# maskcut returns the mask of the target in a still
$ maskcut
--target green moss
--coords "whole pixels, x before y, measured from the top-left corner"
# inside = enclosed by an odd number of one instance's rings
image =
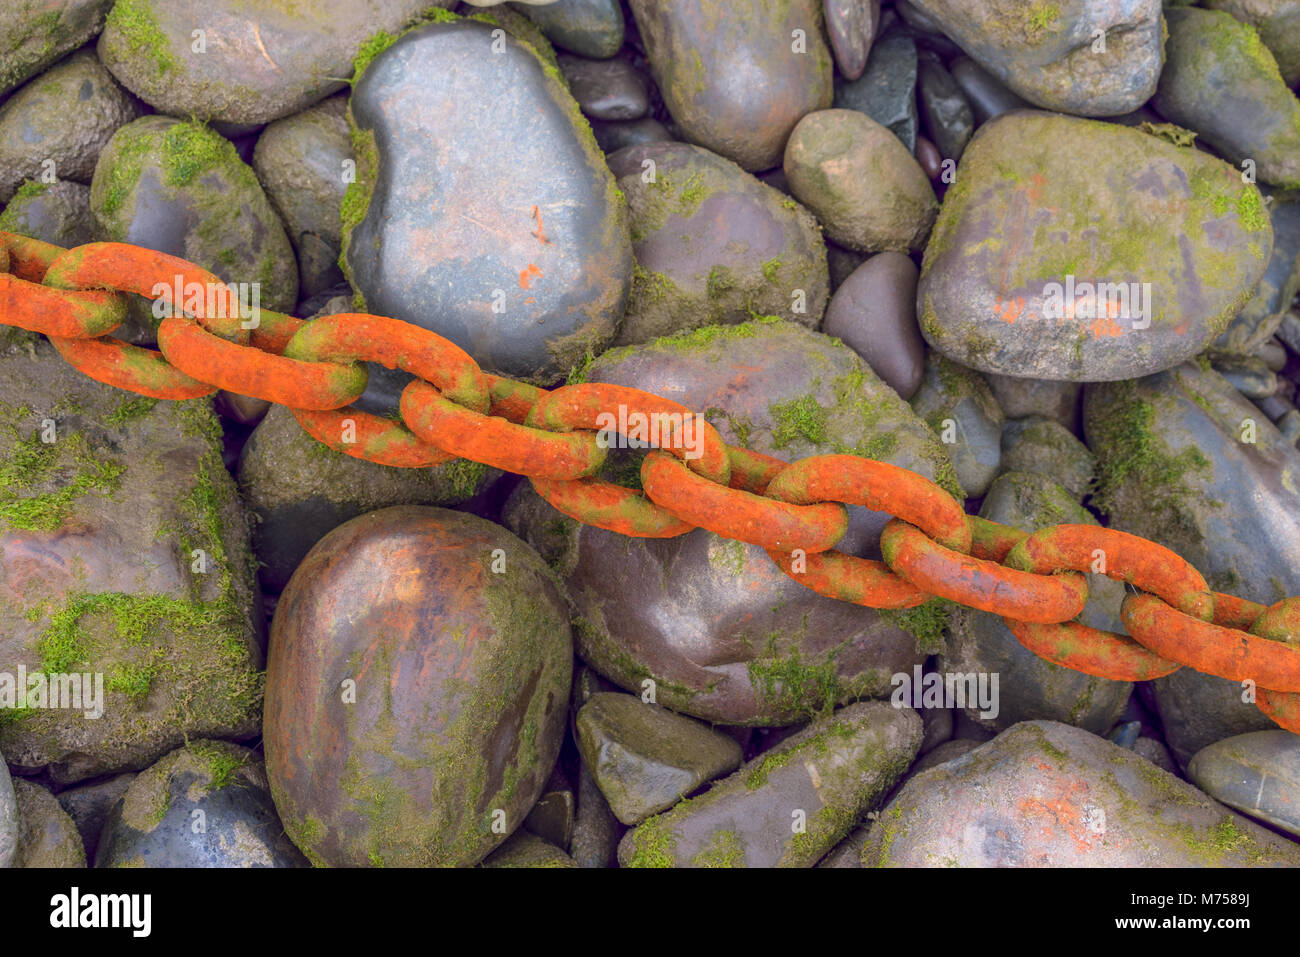
[[[776,449],[784,449],[797,439],[816,445],[823,445],[828,441],[827,426],[828,410],[819,404],[813,396],[807,395],[786,402],[769,404],[768,410],[774,421],[773,444]]]
[[[942,654],[946,650],[945,633],[955,604],[945,599],[936,598],[914,608],[900,610],[878,609],[877,613],[897,627],[913,635],[919,652],[926,654]]]
[[[231,746],[226,746],[216,742],[203,741],[192,744],[189,748],[190,753],[205,764],[209,777],[209,791],[219,791],[230,785],[234,780],[236,773],[248,764],[249,758],[246,753],[241,753]]]
[[[745,787],[750,790],[755,790],[766,784],[771,771],[786,765],[795,753],[794,749],[772,750],[762,757],[745,778]]]
[[[779,271],[782,265],[780,258],[775,258],[763,263],[761,268],[763,276],[769,283],[776,284]]]
[[[351,82],[354,86],[374,58],[387,49],[398,39],[397,35],[392,34],[385,31],[378,31],[363,42],[353,61],[353,74]]]
[[[833,711],[841,690],[833,651],[819,661],[805,661],[796,647],[789,654],[778,657],[763,657],[752,659],[747,664],[750,681],[756,692],[770,707],[784,715],[813,717]],[[770,637],[769,648],[774,648],[775,642]]]
[[[0,524],[13,529],[36,531],[53,531],[61,527],[75,502],[91,492],[109,496],[118,489],[125,466],[110,460],[90,448],[84,436],[75,432],[52,443],[42,442],[38,431],[25,440],[17,440],[17,428],[10,427],[14,442],[0,466]]]
[[[692,866],[702,868],[736,868],[745,867],[745,848],[737,833],[731,830],[722,830],[715,834],[708,845],[692,859]]]
[[[143,417],[149,413],[155,407],[159,400],[148,396],[132,396],[128,395],[122,399],[117,408],[107,416],[106,421],[109,425],[119,426]]]
[[[151,665],[135,666],[118,664],[106,678],[106,686],[108,690],[122,693],[138,704],[147,697],[157,673],[157,668]]]
[[[1195,132],[1172,123],[1154,123],[1147,120],[1137,125],[1139,130],[1181,147],[1192,147],[1197,136]]]
[[[488,472],[487,465],[465,459],[457,459],[438,468],[440,475],[445,476],[449,484],[447,502],[463,501],[472,498],[482,486]]]
[[[651,818],[642,823],[631,833],[631,853],[626,866],[630,868],[670,868],[675,866],[675,839],[667,822],[662,815]]]
[[[28,179],[23,182],[15,192],[10,201],[11,205],[41,196],[48,190],[49,184],[32,179]]]
[[[168,38],[155,19],[150,0],[116,0],[106,19],[105,30],[117,33],[125,44],[134,59],[147,60],[158,73],[179,72],[179,63],[171,52]]]

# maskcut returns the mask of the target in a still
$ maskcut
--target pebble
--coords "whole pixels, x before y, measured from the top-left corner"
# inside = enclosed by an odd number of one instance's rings
[[[196,740],[168,755],[134,778],[110,812],[95,855],[95,867],[197,868],[306,867],[308,862],[287,838],[274,808],[261,760],[249,749],[225,742]]]
[[[103,28],[104,20],[116,0],[60,0],[57,11],[51,11],[47,5],[24,4],[21,9],[9,7],[0,23],[0,92],[0,99],[25,81],[91,40]]]
[[[81,184],[59,180],[51,183],[29,180],[21,185],[0,214],[0,231],[15,233],[67,248],[91,242],[94,237],[94,227],[90,204],[90,187]]]
[[[849,81],[860,77],[865,69],[872,43],[879,27],[881,15],[880,0],[823,0],[823,13],[832,51],[839,70]]]
[[[19,778],[13,781],[19,827],[17,846],[10,866],[17,868],[86,868],[86,855],[79,834],[72,820],[60,806],[52,794],[41,785]]]
[[[915,150],[918,126],[918,117],[915,93],[918,68],[918,56],[915,42],[906,34],[895,32],[885,34],[872,46],[863,75],[857,80],[836,82],[833,100],[833,108],[857,110],[892,131],[911,153]]]
[[[270,123],[258,137],[251,164],[270,201],[282,218],[298,258],[300,296],[305,299],[343,281],[337,262],[341,247],[340,211],[348,181],[356,168],[346,118],[347,98],[337,95],[303,111]]]
[[[271,793],[288,835],[312,863],[336,866],[469,866],[480,862],[523,822],[546,786],[564,734],[573,656],[567,612],[548,568],[534,552],[498,525],[456,511],[418,506],[400,506],[368,513],[333,530],[308,553],[279,600],[271,629],[263,736]]]
[[[0,606],[0,661],[35,672],[102,675],[102,685],[90,678],[99,707],[57,708],[33,706],[27,715],[0,724],[0,748],[12,766],[46,770],[52,783],[60,786],[147,766],[189,737],[245,739],[257,735],[262,694],[260,628],[246,514],[222,462],[218,425],[207,400],[158,402],[100,384],[70,366],[44,342],[31,351],[0,355],[0,395],[22,396],[23,408],[5,407],[0,430],[0,461],[5,462],[6,482],[0,493],[0,564],[6,571],[6,603]],[[46,419],[54,420],[58,442],[46,446],[40,441]],[[59,641],[60,622],[77,637]]]
[[[8,202],[23,181],[30,178],[49,183],[49,177],[89,184],[100,151],[118,128],[139,116],[140,108],[116,83],[91,52],[77,52],[41,75],[39,81],[25,86],[0,105],[0,202]]]
[[[588,767],[582,763],[580,770],[578,789],[578,801],[569,852],[580,868],[611,868],[617,865],[617,846],[623,831]]]
[[[908,150],[887,129],[864,114],[853,110],[835,109],[809,113],[795,127],[785,151],[784,169],[794,196],[817,216],[831,240],[861,252],[923,250],[939,207],[928,177]]]
[[[756,315],[773,315],[813,327],[821,321],[829,293],[825,249],[816,220],[809,211],[722,157],[686,143],[666,142],[633,147],[610,156],[609,163],[628,202],[636,266],[629,300],[615,344],[630,345],[708,325],[731,325]]]
[[[832,704],[889,692],[888,676],[924,662],[941,626],[930,614],[900,618],[822,597],[782,574],[762,549],[696,530],[674,539],[631,539],[565,519],[524,484],[509,499],[502,519],[557,567],[574,603],[577,645],[584,661],[620,687],[639,695],[652,686],[657,704],[714,723],[770,727],[796,724]],[[852,451],[909,468],[956,490],[946,455],[936,436],[848,347],[789,323],[757,321],[734,327],[715,328],[605,354],[590,366],[586,380],[627,386],[672,397],[687,408],[701,409],[726,441],[788,461],[815,454]],[[887,516],[852,506],[846,538],[839,546],[856,554],[874,554]],[[635,474],[635,451],[607,464],[606,477]]]
[[[1216,356],[1211,362],[1214,370],[1224,377],[1234,388],[1250,399],[1262,399],[1274,395],[1279,389],[1279,380],[1277,374],[1266,365],[1262,360],[1252,356],[1234,355]]]
[[[558,57],[559,68],[582,112],[590,119],[604,121],[628,121],[644,118],[650,109],[649,93],[647,78],[633,66],[627,58],[619,57],[606,60],[595,60],[563,54]]]
[[[1080,434],[1081,422],[1081,405],[1083,385],[1079,382],[1021,378],[986,372],[984,378],[1008,419],[1039,416],[1057,421],[1074,434]]]
[[[591,127],[599,147],[608,155],[625,148],[653,142],[671,141],[675,138],[662,123],[652,118],[644,118],[640,120],[612,122],[592,121]]]
[[[804,114],[831,106],[833,63],[821,26],[821,4],[816,0],[751,0],[740,17],[726,0],[629,0],[655,79],[667,108],[685,139],[730,159],[748,171],[761,171],[780,165],[787,138]]]
[[[329,0],[298,0],[291,4],[260,5],[252,18],[247,0],[118,0],[108,17],[98,44],[98,57],[124,86],[162,114],[215,121],[246,129],[296,113],[344,87],[363,45],[377,33],[396,34],[427,10],[452,6],[452,0],[366,0],[364,11]],[[201,31],[202,50],[196,49],[195,29]]]
[[[1210,745],[1198,752],[1188,764],[1188,777],[1199,787],[1221,802],[1300,839],[1300,737],[1279,728],[1235,736]]]
[[[1031,472],[1047,476],[1067,490],[1077,501],[1081,501],[1091,486],[1097,461],[1087,447],[1071,432],[1057,421],[1039,417],[1006,420],[1001,439],[1001,468],[1005,471]]]
[[[1294,89],[1300,82],[1300,5],[1294,0],[1204,0],[1202,5],[1207,9],[1224,11],[1256,29],[1262,41],[1274,56],[1285,84]]]
[[[344,268],[366,311],[412,322],[458,343],[489,372],[549,385],[568,374],[588,353],[599,353],[612,339],[625,304],[633,267],[626,210],[589,128],[560,79],[528,45],[507,36],[500,54],[492,54],[492,27],[464,20],[431,24],[411,30],[371,60],[353,89],[348,116],[354,134],[369,145],[360,150],[357,182],[351,186],[343,209]],[[503,121],[485,121],[484,103]],[[536,117],[524,125],[503,118]]]
[[[912,778],[874,821],[862,851],[863,866],[1052,867],[1191,867],[1300,866],[1300,847],[1222,806],[1191,785],[1153,766],[1143,758],[1084,730],[1047,720],[1020,723],[977,750]]]
[[[1177,368],[1135,381],[1089,385],[1085,393],[1084,418],[1088,445],[1101,464],[1098,489],[1092,500],[1114,528],[1144,536],[1177,552],[1205,575],[1211,588],[1268,605],[1300,590],[1300,453],[1219,374],[1189,362]],[[1204,746],[1228,736],[1275,726],[1253,703],[1243,702],[1240,683],[1184,668],[1151,683],[1169,746],[1182,766]],[[1241,441],[1248,418],[1255,428],[1254,442]]]
[[[1082,0],[1065,0],[1059,3],[980,4],[973,6],[966,0],[916,0],[912,5],[973,58],[1020,96],[1043,109],[1090,116],[1115,116],[1136,109],[1150,98],[1161,75],[1163,38],[1160,0],[1129,0],[1100,4]],[[1105,50],[1097,48],[1099,30],[1105,34]]]
[[[974,119],[972,109],[962,90],[936,55],[927,51],[920,56],[918,68],[918,94],[923,127],[943,158],[957,160],[974,132]]]
[[[818,721],[748,763],[703,794],[639,825],[624,837],[618,849],[621,867],[811,867],[837,844],[911,763],[922,738],[921,721],[914,711],[880,702],[859,702]]]
[[[1032,105],[1009,89],[988,71],[968,57],[962,56],[949,65],[951,76],[963,94],[972,112],[974,124],[978,127],[992,118],[1013,110],[1032,108]]]
[[[614,56],[624,44],[625,24],[622,9],[618,0],[560,0],[539,3],[534,2],[522,9],[524,15],[534,22],[551,42],[563,49],[585,57],[600,59]]]
[[[1260,193],[1232,168],[1211,156],[1120,125],[1034,111],[1017,111],[988,121],[965,151],[925,251],[918,292],[921,331],[929,343],[949,357],[976,370],[1023,377],[1086,381],[1126,379],[1169,368],[1200,352],[1221,333],[1248,298],[1267,265],[1272,232]],[[1109,303],[1087,296],[1093,283],[1108,284]]]
[[[939,437],[953,465],[958,480],[968,498],[977,498],[984,493],[997,474],[1001,463],[1001,435],[1004,422],[1004,414],[981,376],[977,373],[952,362],[936,352],[930,352],[926,357],[920,386],[910,400],[913,409]]]
[[[606,693],[593,696],[576,714],[576,737],[584,760],[617,818],[626,825],[635,825],[674,804],[703,785],[738,768],[742,760],[741,748],[733,739],[691,719],[642,701],[638,696]]]
[[[848,276],[833,295],[825,314],[824,333],[845,341],[902,399],[910,399],[920,385],[925,362],[925,346],[916,323],[915,293],[918,270],[910,258],[898,252],[882,252],[871,257]]]

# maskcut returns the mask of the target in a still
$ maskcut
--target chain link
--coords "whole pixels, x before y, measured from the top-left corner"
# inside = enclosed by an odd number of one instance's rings
[[[974,516],[938,485],[904,468],[851,455],[814,456],[792,463],[726,444],[713,426],[704,423],[698,456],[685,455],[681,425],[692,410],[651,393],[612,385],[582,384],[549,391],[484,372],[459,346],[431,332],[391,318],[346,312],[308,322],[265,310],[251,331],[235,317],[210,317],[165,297],[171,309],[159,329],[157,352],[109,336],[126,319],[128,292],[145,296],[183,281],[220,285],[218,278],[183,259],[125,244],[94,243],[68,250],[0,231],[0,323],[45,334],[68,362],[98,381],[154,398],[187,399],[225,390],[286,405],[311,436],[344,454],[395,467],[420,468],[464,458],[525,476],[553,507],[580,522],[634,537],[676,537],[698,528],[764,548],[782,572],[822,595],[872,608],[909,609],[938,597],[1001,616],[1019,643],[1045,659],[1080,672],[1113,680],[1144,681],[1184,667],[1257,686],[1257,706],[1283,728],[1300,734],[1300,596],[1266,606],[1211,591],[1202,575],[1175,552],[1137,536],[1100,526],[1056,525],[1030,534]],[[666,425],[641,465],[642,492],[595,478],[606,457],[609,417],[619,406]],[[1075,621],[1089,596],[1085,572],[1099,573],[1132,586],[1121,610],[1128,636],[1100,631]],[[350,407],[365,389],[367,360],[416,376],[400,396],[401,424]],[[881,535],[882,563],[834,550],[847,530],[847,504],[893,514]]]

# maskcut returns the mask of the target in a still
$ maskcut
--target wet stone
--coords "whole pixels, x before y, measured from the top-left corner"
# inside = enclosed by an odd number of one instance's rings
[[[7,479],[0,486],[0,596],[0,660],[11,670],[83,675],[83,708],[51,708],[48,694],[28,701],[29,710],[0,723],[0,747],[11,766],[35,772],[46,768],[53,783],[67,784],[148,765],[189,738],[212,736],[246,740],[258,731],[262,690],[261,632],[246,515],[221,459],[220,428],[207,400],[159,402],[102,385],[69,366],[49,345],[39,344],[31,352],[0,356],[0,394],[23,403],[0,406],[0,463]],[[40,441],[46,418],[55,422],[57,442]]]
[[[91,185],[91,205],[97,239],[133,244],[180,257],[205,268],[227,283],[258,283],[259,307],[286,313],[297,302],[298,272],[292,248],[281,222],[251,168],[240,160],[231,142],[205,126],[153,114],[121,127],[102,150]],[[131,325],[141,341],[150,342],[159,320],[152,315],[144,299],[132,302]],[[251,286],[245,298],[251,305]]]
[[[1252,161],[1258,181],[1288,188],[1300,187],[1300,103],[1279,74],[1277,63],[1254,29],[1224,12],[1191,8],[1170,10],[1166,16],[1170,36],[1166,45],[1167,63],[1153,101],[1154,108],[1166,119],[1197,132],[1201,140],[1214,148],[1239,169],[1244,160]]]
[[[281,591],[304,556],[328,532],[352,518],[377,509],[398,505],[451,505],[466,501],[481,492],[493,474],[485,467],[462,459],[431,468],[411,469],[384,466],[332,450],[309,435],[300,427],[289,408],[274,405],[251,435],[241,454],[238,476],[245,503],[257,518],[254,547],[259,562],[261,582],[271,591]]]
[[[697,530],[673,539],[631,539],[566,519],[523,484],[506,504],[504,521],[538,549],[559,572],[570,596],[581,658],[619,686],[640,695],[646,678],[653,681],[657,704],[716,723],[767,727],[795,724],[840,702],[889,694],[888,676],[923,662],[942,628],[943,609],[926,606],[910,614],[882,613],[820,596],[782,574],[762,549]],[[755,321],[612,351],[595,360],[586,381],[624,385],[673,398],[688,408],[701,410],[726,441],[787,461],[834,452],[861,454],[917,471],[960,495],[944,450],[932,432],[848,347],[788,323]],[[855,554],[878,556],[879,533],[887,516],[851,506],[848,532],[840,547]],[[602,475],[631,483],[639,473],[638,451],[614,451]]]
[[[592,697],[577,714],[576,731],[581,754],[616,816],[623,824],[634,825],[667,808],[709,781],[734,771],[742,762],[740,746],[732,739],[698,722],[627,694],[599,694]]]
[[[19,826],[18,840],[11,866],[15,868],[84,868],[86,864],[85,850],[73,821],[63,810],[50,792],[38,784],[19,778],[13,781]]]
[[[1210,745],[1198,752],[1188,764],[1188,777],[1199,787],[1217,800],[1244,813],[1300,838],[1300,737],[1284,730],[1276,729],[1235,736]]]
[[[1039,416],[1057,421],[1075,434],[1080,432],[1082,384],[1077,382],[1019,378],[987,372],[983,376],[1008,419]]]
[[[834,109],[810,113],[797,124],[786,147],[784,169],[794,196],[818,217],[830,239],[861,252],[922,250],[939,209],[930,180],[910,152],[883,126],[855,110]]]
[[[21,9],[8,5],[0,25],[0,87],[0,98],[26,80],[90,40],[102,28],[105,17],[114,4],[114,0],[56,0],[52,3],[22,5]]]
[[[286,837],[271,798],[262,763],[250,749],[219,741],[193,741],[136,776],[109,815],[95,856],[95,867],[198,868],[305,867],[308,862]]]
[[[936,55],[926,52],[920,56],[918,68],[918,96],[923,127],[943,158],[959,159],[974,130],[974,119],[972,109],[961,88]]]
[[[581,764],[578,787],[578,801],[569,853],[581,868],[611,868],[616,866],[617,845],[622,833],[622,828],[586,764]]]
[[[1300,590],[1300,454],[1257,409],[1218,374],[1192,363],[1135,381],[1089,386],[1085,394],[1085,433],[1088,444],[1100,463],[1099,486],[1092,503],[1109,516],[1111,527],[1143,536],[1177,552],[1205,575],[1211,589],[1269,605]],[[1275,727],[1252,703],[1243,701],[1240,683],[1184,668],[1151,683],[1168,743],[1181,765],[1204,746],[1231,735]],[[1241,442],[1245,420],[1253,421],[1254,442]]]
[[[1030,108],[1031,104],[1010,90],[988,71],[968,57],[960,57],[951,64],[949,68],[952,78],[960,89],[971,109],[975,125],[981,125],[991,118],[1016,109]]]
[[[823,327],[824,334],[841,339],[861,357],[902,399],[910,399],[920,385],[925,362],[925,346],[916,323],[915,293],[918,270],[910,258],[898,252],[882,252],[867,260],[847,277],[833,295],[827,309]]]
[[[1262,360],[1251,356],[1231,355],[1212,358],[1212,368],[1221,375],[1238,391],[1249,399],[1262,399],[1274,395],[1279,389],[1279,380],[1277,374],[1267,367]]]
[[[298,257],[300,295],[304,299],[343,281],[337,262],[341,246],[340,208],[347,188],[345,176],[354,160],[346,119],[347,97],[337,95],[301,112],[269,124],[259,136],[251,163],[269,199],[283,220]]]
[[[957,478],[969,498],[982,496],[998,472],[1001,460],[1001,435],[1005,416],[981,375],[949,360],[934,351],[926,356],[920,387],[909,399],[913,409],[939,437],[953,465]]]
[[[773,315],[813,327],[821,320],[829,293],[824,244],[815,219],[807,209],[723,158],[700,147],[676,142],[645,144],[609,156],[609,162],[627,199],[636,264],[631,291],[616,344],[633,344],[703,326],[738,323],[755,315]]]
[[[560,55],[558,59],[559,69],[568,83],[570,91],[584,115],[593,120],[610,121],[626,121],[640,119],[649,112],[650,104],[646,77],[637,70],[627,58],[617,57],[607,60],[594,60],[568,55]]]
[[[1057,421],[1038,417],[1008,420],[1004,426],[1001,441],[1002,454],[1001,465],[1002,470],[1037,473],[1047,476],[1067,490],[1076,500],[1081,501],[1091,485],[1096,464],[1093,455],[1077,437]]]
[[[1151,97],[1161,73],[1163,39],[1160,0],[1125,0],[1113,3],[1093,3],[1088,0],[1064,0],[1058,3],[972,4],[966,0],[918,0],[913,4],[966,52],[1017,94],[1040,107],[1056,111],[1092,116],[1113,116],[1134,110]],[[1097,48],[1098,30],[1105,34],[1105,50]]]
[[[293,3],[260,3],[255,0],[120,0],[109,15],[98,44],[98,56],[122,84],[161,113],[211,120],[244,127],[259,125],[298,112],[344,87],[363,44],[376,33],[396,33],[427,9],[452,6],[451,0],[366,0],[364,9],[330,0],[299,0]],[[194,51],[194,30],[204,30],[205,50]]]
[[[823,0],[823,13],[832,51],[840,71],[848,80],[855,80],[861,76],[865,68],[873,40],[879,27],[881,14],[879,0]]]
[[[0,870],[10,866],[18,842],[19,826],[15,794],[8,767],[0,754]]]
[[[1193,786],[1157,768],[1143,758],[1086,731],[1050,721],[1020,723],[977,751],[913,777],[884,809],[872,827],[862,853],[863,866],[1036,866],[1040,867],[1105,866],[1221,867],[1225,866],[1300,866],[1300,847],[1220,805]]]
[[[968,703],[961,711],[967,719],[999,732],[1018,722],[1041,718],[1065,722],[1100,734],[1112,727],[1128,701],[1133,684],[1094,677],[1050,662],[1022,646],[999,615],[961,607],[952,615],[947,651],[941,661],[941,672],[999,675],[996,714],[985,714],[979,706]],[[1097,525],[1097,521],[1071,494],[1044,475],[1007,471],[995,480],[984,499],[979,516],[1029,533],[1056,524]],[[1120,611],[1125,592],[1123,584],[1097,574],[1086,575],[1090,594],[1078,621],[1098,629],[1123,633]]]
[[[860,702],[816,722],[750,762],[703,794],[643,823],[623,837],[618,857],[622,867],[811,867],[841,840],[911,763],[922,738],[921,721],[914,711],[880,702]],[[798,833],[791,827],[797,811],[803,813],[805,829]]]
[[[915,42],[906,35],[896,32],[886,34],[872,46],[866,67],[861,77],[850,82],[838,82],[835,87],[833,106],[837,109],[851,109],[865,114],[894,133],[910,152],[914,151],[918,127],[918,117],[915,94],[918,68],[918,57]]]
[[[488,868],[573,868],[579,865],[559,848],[529,832],[520,830],[513,835],[483,861],[481,866]]]
[[[631,0],[630,4],[659,90],[684,138],[732,160],[748,171],[760,171],[780,165],[785,143],[796,123],[807,113],[831,106],[833,61],[824,39],[820,0],[755,0],[740,11],[725,0]],[[795,30],[803,31],[804,48],[797,52],[792,36]]]
[[[1292,89],[1300,83],[1300,4],[1293,0],[1205,0],[1201,5],[1212,10],[1220,10],[1255,28],[1264,44],[1274,56],[1285,84]]]
[[[918,162],[927,176],[933,181],[939,180],[943,170],[943,158],[934,143],[924,137],[917,137],[915,155]]]
[[[537,554],[499,525],[445,509],[400,506],[369,513],[336,528],[309,552],[281,597],[272,622],[263,731],[267,774],[286,833],[313,863],[337,866],[468,866],[478,863],[520,825],[546,786],[565,732],[573,652],[567,613],[550,571]],[[498,559],[507,571],[497,575],[490,569]]]
[[[556,46],[582,56],[600,59],[614,56],[624,44],[625,24],[619,0],[556,0],[552,3],[535,3],[519,8],[542,32]]]
[[[464,20],[429,24],[408,32],[368,63],[350,98],[349,122],[360,143],[357,182],[351,185],[343,207],[344,266],[367,311],[412,322],[456,342],[489,371],[546,385],[566,375],[588,352],[599,353],[612,338],[624,307],[633,265],[626,210],[591,132],[558,74],[531,47],[507,35],[500,54],[492,54],[493,28],[485,23]],[[527,124],[490,120],[486,104],[499,116],[532,118]]]
[[[24,179],[42,179],[48,176],[89,184],[100,150],[119,127],[139,116],[139,106],[118,85],[90,51],[72,55],[15,93],[0,106],[0,202],[7,202]]]
[[[60,791],[56,796],[60,805],[73,821],[80,835],[88,860],[94,859],[104,826],[115,804],[136,777],[136,773],[123,773],[98,781]]]
[[[1016,111],[984,123],[966,149],[927,246],[918,291],[921,330],[928,342],[950,358],[981,371],[1024,377],[1086,381],[1125,379],[1168,368],[1198,353],[1220,334],[1248,299],[1268,263],[1273,234],[1259,191],[1229,165],[1203,153],[1124,126],[1034,111]]]
[[[94,228],[90,204],[90,187],[78,183],[59,181],[50,184],[29,180],[21,185],[0,214],[0,230],[30,237],[68,249],[94,240]]]
[[[596,140],[602,151],[609,154],[628,147],[654,142],[671,141],[676,139],[667,128],[657,120],[650,118],[622,122],[602,122],[598,120],[592,122],[591,127]]]

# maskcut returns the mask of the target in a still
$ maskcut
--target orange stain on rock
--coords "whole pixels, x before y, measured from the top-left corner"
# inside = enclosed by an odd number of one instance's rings
[[[526,269],[522,270],[519,275],[519,286],[524,289],[529,289],[534,279],[539,278],[543,276],[542,270],[534,264],[530,263]]]
[[[532,217],[538,227],[531,233],[544,244],[550,245],[551,241],[546,236],[543,223],[543,219],[538,206],[534,205],[532,208]]]
[[[1122,327],[1111,318],[1107,316],[1098,318],[1091,323],[1088,328],[1092,332],[1094,339],[1099,339],[1103,337],[1118,337],[1123,335],[1124,331]]]

